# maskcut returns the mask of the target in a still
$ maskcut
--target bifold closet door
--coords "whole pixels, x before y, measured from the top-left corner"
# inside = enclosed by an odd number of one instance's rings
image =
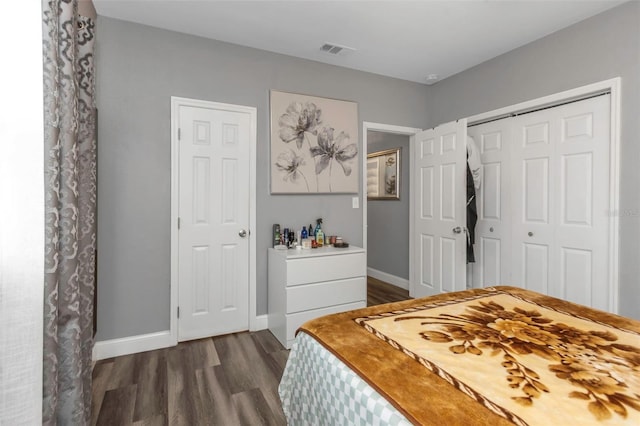
[[[609,198],[609,95],[593,98],[515,117],[512,121],[514,139],[511,145],[512,243],[512,280],[522,287],[604,310],[608,310],[609,216],[608,212]]]
[[[604,95],[592,98],[471,127],[467,130],[480,148],[483,167],[482,187],[478,194],[478,224],[476,228],[476,262],[473,266],[473,287],[483,287],[502,284],[522,287],[604,310],[609,310],[609,235],[610,215],[608,210],[610,193],[610,95]]]

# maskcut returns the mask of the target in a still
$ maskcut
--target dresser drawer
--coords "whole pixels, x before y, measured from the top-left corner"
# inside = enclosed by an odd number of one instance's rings
[[[297,259],[291,259],[287,260],[287,286],[293,286],[322,281],[338,280],[348,278],[366,276],[365,253],[354,253],[352,254],[336,255]]]
[[[294,339],[296,330],[303,324],[308,321],[322,316],[366,307],[366,302],[364,301],[328,307],[325,308],[291,314],[286,315],[286,333],[287,347],[290,347],[289,342]]]
[[[286,296],[287,300],[286,313],[292,313],[335,305],[366,300],[366,277],[357,277],[357,278],[294,286],[286,289]]]

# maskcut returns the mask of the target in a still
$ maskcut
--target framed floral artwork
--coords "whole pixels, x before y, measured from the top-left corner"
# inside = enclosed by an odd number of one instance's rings
[[[401,148],[392,149],[371,153],[367,155],[367,198],[371,200],[400,200],[400,157]]]
[[[270,94],[271,130],[271,194],[344,193],[358,193],[358,126],[357,103],[353,102],[271,90]]]

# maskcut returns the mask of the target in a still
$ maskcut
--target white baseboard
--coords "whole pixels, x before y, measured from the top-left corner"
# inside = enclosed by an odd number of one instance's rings
[[[367,275],[380,280],[396,286],[409,291],[409,280],[384,272],[368,267],[367,270]]]
[[[175,346],[177,343],[168,330],[159,332],[133,336],[96,342],[93,349],[93,359],[98,360],[137,353],[146,351]]]
[[[158,349],[175,346],[177,343],[168,330],[160,332],[146,334],[96,342],[93,349],[93,360],[95,361],[103,359],[126,355]],[[268,328],[268,315],[260,315],[255,317],[255,322],[252,324],[251,331],[256,331],[263,330]]]

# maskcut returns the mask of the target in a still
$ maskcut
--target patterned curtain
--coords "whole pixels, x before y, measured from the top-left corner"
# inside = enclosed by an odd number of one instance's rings
[[[96,252],[96,155],[94,81],[94,62],[93,57],[95,22],[91,19],[78,15],[78,0],[42,0],[43,19],[44,101],[45,127],[44,153],[45,169],[45,277],[43,387],[43,424],[84,425],[90,423],[92,355]]]

